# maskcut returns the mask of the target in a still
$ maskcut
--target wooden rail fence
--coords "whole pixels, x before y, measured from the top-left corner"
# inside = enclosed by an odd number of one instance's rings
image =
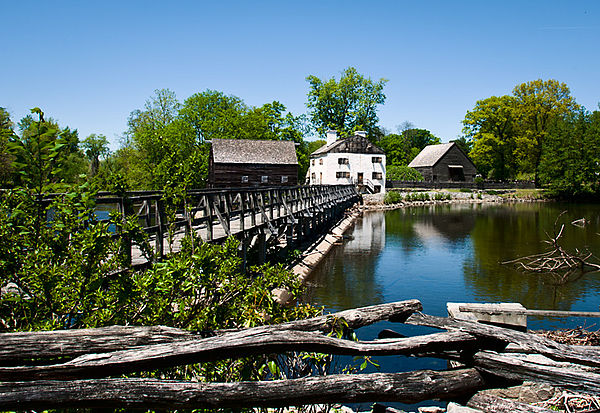
[[[538,335],[480,323],[424,315],[418,299],[398,302],[348,310],[330,315],[276,325],[237,330],[214,331],[209,337],[192,332],[159,326],[151,327],[116,326],[94,329],[0,334],[0,405],[5,409],[23,410],[57,408],[136,408],[151,409],[272,407],[327,403],[362,402],[395,402],[412,403],[432,399],[454,400],[474,395],[469,404],[485,412],[512,411],[550,411],[483,394],[474,394],[482,389],[528,380],[544,382],[563,388],[600,394],[600,349],[558,343]],[[302,351],[361,356],[394,355],[435,357],[463,362],[462,367],[443,371],[418,370],[406,372],[363,374],[338,374],[256,382],[209,383],[141,378],[122,378],[123,374],[261,354],[279,354],[292,351]],[[446,331],[405,338],[387,329],[385,340],[353,341],[327,335],[342,318],[352,330],[381,320],[446,329]]]

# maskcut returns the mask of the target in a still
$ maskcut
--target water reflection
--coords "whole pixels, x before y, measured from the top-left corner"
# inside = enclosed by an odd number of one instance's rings
[[[600,208],[596,205],[538,204],[475,205],[468,204],[435,206],[366,214],[351,234],[355,238],[334,249],[315,272],[313,280],[319,287],[313,290],[313,300],[334,310],[418,297],[423,303],[425,311],[431,314],[446,315],[446,301],[501,302],[521,302],[526,308],[598,311],[600,284],[599,273],[587,274],[564,285],[559,284],[556,278],[547,274],[524,274],[512,267],[499,263],[519,256],[540,253],[549,247],[543,241],[552,233],[556,218],[564,210],[569,211],[559,218],[565,225],[563,244],[567,249],[587,248],[596,254],[600,249]],[[590,223],[584,228],[575,227],[570,222],[583,217]],[[548,327],[557,320],[533,321],[533,326]],[[561,322],[579,324],[581,320],[561,320]]]

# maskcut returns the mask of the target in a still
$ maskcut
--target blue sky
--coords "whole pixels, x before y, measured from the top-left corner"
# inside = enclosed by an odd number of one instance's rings
[[[296,115],[306,111],[307,76],[338,77],[343,68],[353,66],[366,77],[389,79],[385,88],[386,102],[379,110],[380,124],[393,132],[404,120],[429,130],[446,142],[460,135],[462,118],[478,99],[510,93],[516,84],[535,79],[556,79],[567,84],[576,100],[590,110],[597,110],[600,99],[600,52],[600,1],[328,1],[229,1],[213,2],[189,1],[156,2],[152,1],[0,1],[3,18],[0,27],[4,56],[0,71],[0,106],[7,108],[15,122],[37,105],[63,126],[79,129],[81,139],[92,133],[105,134],[116,149],[130,112],[143,106],[155,89],[170,88],[181,101],[196,92],[212,89],[240,97],[248,104],[258,106],[277,99]]]

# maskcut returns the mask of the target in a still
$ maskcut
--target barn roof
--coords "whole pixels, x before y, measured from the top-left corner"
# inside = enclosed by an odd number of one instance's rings
[[[212,139],[212,147],[213,159],[215,163],[261,164],[286,165],[298,165],[294,141],[254,140],[230,139]]]
[[[431,167],[435,165],[450,149],[456,143],[452,142],[451,143],[431,145],[426,146],[409,164],[408,166],[412,168],[421,167]]]
[[[338,140],[330,144],[324,146],[311,153],[311,156],[316,156],[328,153],[351,153],[374,154],[384,154],[383,150],[372,143],[365,137],[357,135]]]

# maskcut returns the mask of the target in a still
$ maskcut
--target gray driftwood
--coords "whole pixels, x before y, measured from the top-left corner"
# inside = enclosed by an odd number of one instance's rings
[[[511,380],[526,380],[549,383],[554,386],[568,388],[577,391],[600,393],[600,370],[571,364],[555,362],[544,357],[535,357],[512,354],[501,354],[490,351],[482,351],[474,354],[474,363],[476,367],[491,374]]]
[[[497,397],[485,394],[477,393],[468,401],[467,406],[488,413],[551,413],[551,410],[541,407],[522,403],[515,401]]]
[[[312,332],[290,331],[264,331],[247,330],[194,341],[183,341],[152,345],[114,352],[85,355],[61,364],[34,366],[0,367],[0,381],[17,381],[47,379],[62,379],[103,377],[137,371],[141,371],[186,364],[242,357],[258,354],[282,353],[288,351],[303,351],[349,355],[434,355],[448,351],[457,351],[467,348],[473,349],[476,339],[471,335],[459,332],[443,333],[399,339],[380,340],[371,342],[357,342],[335,338]]]
[[[559,343],[539,335],[532,334],[470,321],[465,321],[426,315],[419,313],[414,313],[406,322],[409,324],[421,325],[440,328],[448,330],[467,332],[477,337],[493,340],[499,340],[504,342],[518,344],[525,351],[542,354],[555,360],[563,361],[567,361],[589,366],[600,367],[600,348],[593,346],[576,346]]]
[[[113,326],[104,328],[37,332],[7,333],[0,334],[0,364],[13,363],[22,360],[42,358],[72,357],[84,354],[99,353],[126,349],[146,345],[196,339],[201,336],[186,331],[162,326],[146,327],[122,326]],[[330,332],[333,324],[343,318],[350,328],[354,329],[383,320],[403,321],[413,312],[422,310],[422,304],[417,300],[407,300],[342,311],[337,313],[270,326],[258,327],[244,331],[284,331],[289,330]],[[212,333],[218,335],[234,333],[242,330],[218,330]]]
[[[206,408],[235,408],[253,406],[266,406],[270,407],[339,402],[370,402],[375,401],[413,403],[434,398],[446,399],[472,393],[483,386],[484,382],[475,368],[442,372],[424,370],[405,373],[381,373],[361,375],[335,375],[289,380],[261,382],[204,383],[165,381],[150,379],[103,379],[68,381],[0,382],[0,405],[5,409],[21,410],[74,407],[87,408],[132,408],[155,409]]]

